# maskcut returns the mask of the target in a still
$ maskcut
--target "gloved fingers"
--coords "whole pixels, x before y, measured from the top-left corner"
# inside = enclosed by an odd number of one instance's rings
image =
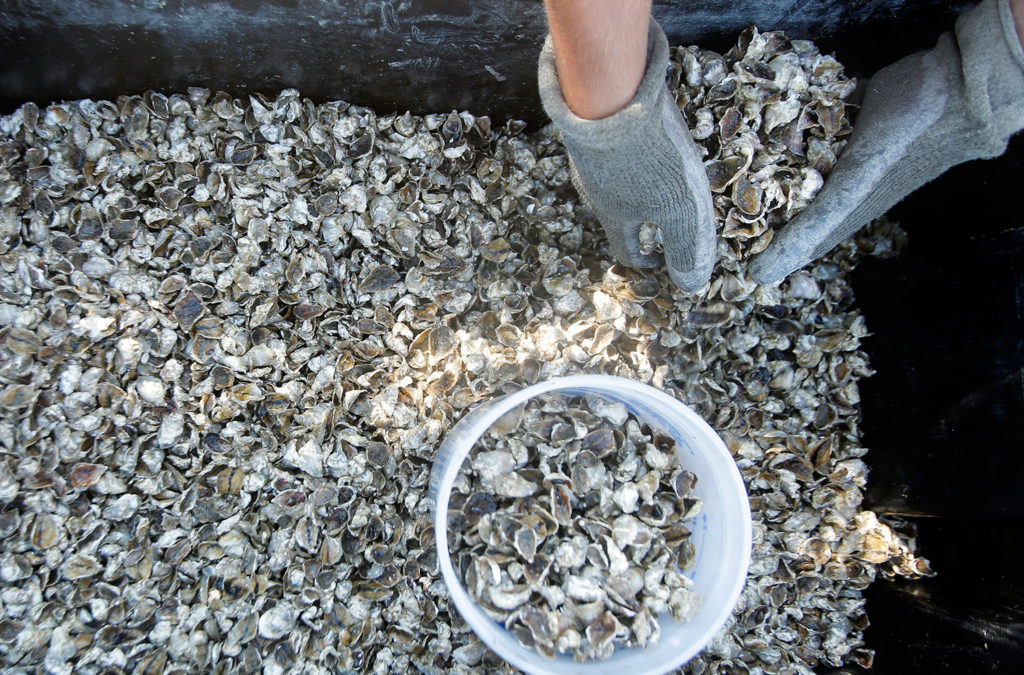
[[[889,172],[884,173],[872,180],[862,175],[858,176],[858,169],[864,168],[860,162],[850,162],[845,165],[838,164],[835,171],[809,206],[776,232],[767,249],[752,259],[748,267],[748,274],[759,283],[774,283],[822,256],[892,205],[886,197],[885,191],[877,189],[889,180]]]
[[[820,245],[823,240],[821,229],[821,222],[809,208],[776,232],[770,244],[766,250],[752,258],[748,267],[748,273],[754,281],[764,284],[780,281],[791,273],[801,268],[814,259],[814,252]]]
[[[606,217],[610,222],[601,222],[610,246],[617,261],[630,267],[647,268],[659,267],[663,261],[663,257],[656,253],[645,254],[641,250],[639,236],[643,222],[619,222]]]
[[[672,97],[666,97],[663,106],[663,127],[679,155],[682,173],[687,189],[681,198],[675,203],[673,212],[660,224],[669,275],[677,287],[689,292],[695,292],[705,285],[710,277],[717,255],[717,236],[711,190],[700,152],[688,130],[680,112]]]
[[[671,218],[661,224],[663,243],[667,267],[670,277],[675,285],[685,291],[694,292],[703,287],[709,279],[717,256],[717,234],[712,219],[692,216],[701,212],[699,209],[687,209],[687,213],[690,217]]]
[[[776,282],[827,252],[862,226],[885,212],[901,198],[940,172],[942,168],[935,159],[921,161],[935,152],[933,148],[919,145],[919,141],[942,114],[949,94],[947,68],[938,47],[934,51],[914,54],[881,70],[871,79],[851,138],[822,189],[807,209],[778,231],[767,249],[751,261],[748,271],[753,279],[761,283]],[[952,46],[940,40],[940,47],[948,51]]]
[[[669,266],[668,271],[670,278],[677,287],[688,292],[695,292],[701,289],[707,283],[710,278],[712,266],[708,266],[686,270],[671,266]]]
[[[892,191],[893,186],[902,184],[901,160],[907,151],[903,145],[889,154],[878,149],[879,138],[869,134],[861,140],[852,140],[821,190],[806,209],[777,231],[767,249],[752,259],[748,268],[749,276],[759,283],[775,283],[826,253],[873,219],[886,212],[905,193]]]

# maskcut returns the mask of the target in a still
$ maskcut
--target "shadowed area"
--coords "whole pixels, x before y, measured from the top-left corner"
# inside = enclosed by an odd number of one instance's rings
[[[43,105],[60,99],[105,98],[152,89],[170,93],[198,85],[239,95],[253,91],[272,93],[292,87],[316,101],[340,99],[386,111],[409,109],[415,113],[462,108],[499,119],[520,118],[536,125],[544,121],[536,91],[536,58],[546,30],[542,3],[523,0],[485,0],[477,2],[430,0],[343,2],[336,0],[228,0],[205,2],[194,0],[13,0],[0,6],[0,112],[9,112],[28,99]],[[657,1],[653,12],[665,28],[670,44],[725,48],[740,30],[752,23],[766,30],[785,30],[791,37],[815,39],[826,51],[834,49],[852,72],[871,72],[895,58],[932,43],[939,32],[951,26],[951,17],[971,3],[946,3],[935,0],[861,0],[836,3],[825,0],[775,0],[759,2],[736,0]]]
[[[891,214],[908,232],[909,244],[902,256],[893,260],[867,260],[853,275],[857,300],[874,335],[865,343],[877,375],[864,381],[862,393],[863,422],[871,474],[864,503],[880,512],[912,514],[919,531],[919,546],[939,575],[932,579],[874,584],[866,593],[872,624],[865,641],[879,651],[875,664],[883,672],[1001,672],[1024,656],[1023,590],[1017,569],[1018,536],[1024,511],[1019,484],[1024,468],[1019,424],[1024,412],[1024,233],[1014,199],[1005,198],[1018,188],[1024,162],[1024,137],[1018,134],[1003,157],[958,166],[899,204]]]

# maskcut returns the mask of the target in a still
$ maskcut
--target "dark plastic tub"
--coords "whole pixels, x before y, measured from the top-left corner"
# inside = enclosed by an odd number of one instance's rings
[[[878,374],[862,383],[863,426],[871,473],[865,505],[882,512],[909,514],[920,530],[919,543],[939,575],[932,579],[873,584],[867,591],[870,626],[865,640],[879,651],[875,662],[883,672],[980,673],[1014,672],[1024,663],[1024,589],[1020,569],[1021,537],[1024,533],[1024,432],[1024,222],[1016,196],[1024,178],[1024,136],[1018,135],[1002,158],[959,166],[905,200],[891,214],[909,233],[909,244],[900,259],[866,262],[854,272],[853,288],[873,336],[864,343]]]

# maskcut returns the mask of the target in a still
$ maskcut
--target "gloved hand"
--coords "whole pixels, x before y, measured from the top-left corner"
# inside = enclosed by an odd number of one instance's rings
[[[986,0],[956,20],[955,37],[943,33],[934,49],[912,55],[881,70],[871,81],[849,142],[825,184],[810,206],[778,231],[767,249],[752,260],[748,270],[753,279],[762,283],[775,282],[821,256],[864,225],[882,214],[911,192],[953,166],[972,159],[996,157],[1005,151],[1010,135],[1024,127],[1024,56],[1007,0]]]
[[[547,37],[540,57],[538,77],[541,98],[546,111],[560,131],[570,159],[571,176],[579,193],[596,214],[603,227],[614,255],[623,264],[639,267],[660,265],[659,256],[640,253],[638,234],[643,222],[660,225],[669,275],[675,284],[685,290],[696,291],[707,282],[716,258],[717,243],[710,187],[699,152],[665,83],[669,52],[665,34],[652,18],[649,28],[646,70],[634,99],[623,109],[601,120],[581,119],[566,104],[558,81],[551,38]]]

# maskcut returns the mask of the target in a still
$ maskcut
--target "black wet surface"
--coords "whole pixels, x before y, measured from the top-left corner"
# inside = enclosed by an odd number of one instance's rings
[[[464,109],[502,121],[510,116],[536,125],[544,121],[536,89],[536,60],[546,29],[542,3],[536,0],[385,0],[358,2],[335,0],[7,0],[0,4],[0,113],[9,112],[28,99],[43,105],[59,99],[105,98],[152,89],[170,93],[198,85],[239,95],[255,91],[273,94],[291,86],[317,102],[340,99],[386,112],[408,110],[419,113]],[[971,3],[920,0],[660,0],[653,9],[672,43],[726,49],[744,27],[753,23],[765,30],[786,30],[792,38],[810,38],[836,53],[852,72],[867,74],[910,51],[931,45],[939,32],[951,27],[951,17]]]

